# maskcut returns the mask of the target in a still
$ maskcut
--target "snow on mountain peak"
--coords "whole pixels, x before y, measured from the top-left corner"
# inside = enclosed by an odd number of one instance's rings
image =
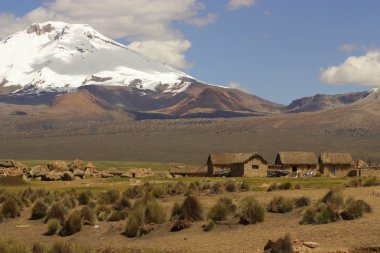
[[[43,23],[34,23],[26,29],[8,37],[0,41],[0,86],[18,86],[23,88],[32,86],[40,90],[58,90],[71,89],[86,85],[97,85],[126,86],[144,90],[150,90],[175,93],[185,90],[189,84],[184,78],[193,78],[164,64],[143,56],[119,43],[102,35],[88,25],[50,21]]]

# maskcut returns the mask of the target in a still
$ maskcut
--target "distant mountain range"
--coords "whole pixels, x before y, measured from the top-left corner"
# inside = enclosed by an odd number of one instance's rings
[[[0,108],[12,105],[12,109],[3,110],[3,117],[7,111],[10,115],[45,114],[68,112],[83,113],[104,113],[112,111],[123,112],[136,119],[194,118],[260,116],[288,113],[314,112],[338,108],[357,103],[371,95],[374,91],[352,93],[337,95],[318,95],[297,99],[286,107],[239,90],[208,84],[164,64],[141,55],[125,46],[104,36],[87,25],[71,24],[60,22],[34,23],[28,28],[4,39],[0,43]]]

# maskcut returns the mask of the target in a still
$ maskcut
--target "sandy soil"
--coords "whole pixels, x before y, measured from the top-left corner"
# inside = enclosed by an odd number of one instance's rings
[[[233,224],[227,225],[217,225],[211,232],[203,232],[201,228],[203,222],[194,223],[191,228],[178,232],[169,232],[171,225],[170,221],[157,227],[151,234],[133,240],[121,235],[124,229],[125,222],[98,222],[99,228],[85,226],[80,233],[64,238],[57,236],[48,237],[43,235],[46,230],[46,226],[42,220],[36,221],[28,220],[31,210],[24,210],[20,218],[6,221],[0,224],[0,237],[15,237],[29,244],[36,242],[50,243],[54,240],[68,240],[91,247],[101,247],[110,246],[114,248],[147,249],[157,249],[164,252],[261,252],[268,239],[276,239],[289,232],[294,240],[300,240],[295,249],[301,252],[349,252],[358,247],[376,245],[380,245],[380,198],[372,195],[373,190],[380,190],[380,187],[371,187],[367,188],[348,188],[344,190],[345,196],[350,196],[367,201],[373,208],[373,212],[357,220],[351,221],[342,221],[325,225],[298,225],[303,209],[296,209],[286,214],[277,214],[267,213],[264,222],[258,224],[245,226]],[[305,190],[279,191],[273,192],[253,192],[224,194],[230,195],[237,201],[247,195],[253,195],[261,202],[266,204],[275,196],[308,196],[314,201],[322,197],[328,191],[324,189],[309,189]],[[206,210],[213,205],[221,195],[198,195]],[[169,214],[171,208],[176,201],[181,201],[183,197],[170,197],[160,201]],[[303,241],[313,241],[321,244],[315,249],[308,249],[301,245]]]

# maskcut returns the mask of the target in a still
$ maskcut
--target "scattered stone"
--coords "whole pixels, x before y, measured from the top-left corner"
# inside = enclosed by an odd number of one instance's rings
[[[125,172],[121,174],[121,177],[124,178],[131,178],[134,176],[129,172]]]
[[[66,171],[63,173],[62,180],[67,181],[73,181],[74,179],[74,175],[73,173],[69,171]]]
[[[104,172],[102,172],[101,175],[102,178],[113,178],[114,176],[114,175]]]
[[[321,244],[314,242],[304,242],[303,245],[309,248],[315,248],[319,246]]]
[[[57,181],[62,179],[63,175],[63,173],[51,172],[47,173],[46,175],[42,176],[42,181]]]
[[[124,172],[119,170],[115,168],[111,168],[107,170],[106,173],[111,174],[115,176],[121,176]]]
[[[29,171],[29,176],[33,178],[40,177],[42,177],[49,173],[49,171],[47,167],[42,165],[38,165],[34,167]]]
[[[69,171],[69,168],[66,162],[64,161],[55,161],[51,162],[47,165],[49,170],[52,171],[62,172]]]
[[[130,169],[127,171],[131,173],[133,177],[139,178],[144,177],[150,177],[154,176],[153,172],[152,171],[150,168],[133,168],[135,169]]]
[[[85,173],[84,171],[79,169],[75,169],[73,172],[73,175],[76,177],[78,177],[82,179],[85,177]]]
[[[74,172],[74,170],[81,170],[83,171],[85,167],[84,162],[85,161],[81,160],[75,159],[74,161],[69,164],[70,171]]]

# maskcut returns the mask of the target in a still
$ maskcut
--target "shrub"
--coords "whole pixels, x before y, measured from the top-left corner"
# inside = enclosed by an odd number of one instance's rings
[[[40,200],[37,200],[33,206],[31,215],[31,219],[33,220],[40,219],[46,216],[47,210],[48,208],[44,202]]]
[[[278,184],[276,183],[272,183],[268,186],[267,190],[268,192],[273,191],[278,189]]]
[[[0,240],[0,252],[3,253],[30,253],[30,249],[25,245],[15,240]]]
[[[209,210],[208,214],[208,218],[212,220],[213,221],[221,221],[226,220],[227,216],[236,211],[236,206],[233,202],[231,198],[227,197],[222,197],[224,198],[220,198],[216,204]]]
[[[250,187],[247,181],[243,181],[243,182],[240,187],[240,190],[243,191],[249,191],[250,189]]]
[[[286,234],[285,236],[273,242],[274,241],[269,240],[267,244],[266,244],[264,248],[264,252],[275,253],[292,253],[294,252],[293,248],[293,244],[291,238],[289,234]]]
[[[353,178],[344,186],[349,187],[359,187],[363,186],[363,183],[362,178]]]
[[[355,200],[351,198],[347,200],[345,204],[344,210],[341,214],[341,215],[344,220],[351,220],[356,219],[362,217],[365,212],[371,212],[371,208],[367,203],[362,200]]]
[[[322,198],[322,202],[328,204],[332,204],[338,207],[343,205],[344,203],[344,199],[342,191],[338,189],[332,189]]]
[[[364,187],[375,186],[379,185],[380,183],[378,181],[377,177],[373,176],[374,177],[370,177],[364,180],[363,185]]]
[[[125,196],[132,199],[140,198],[141,197],[143,193],[143,189],[142,186],[138,185],[134,185],[136,186],[129,187],[123,194]]]
[[[145,214],[147,222],[147,223],[151,223],[160,224],[164,222],[165,222],[166,216],[165,212],[164,211],[160,205],[155,201],[153,201],[148,203],[145,209]]]
[[[46,216],[45,222],[46,222],[50,219],[54,218],[60,220],[61,224],[63,224],[65,220],[65,217],[68,211],[67,210],[60,202],[56,202],[50,207]]]
[[[290,212],[293,210],[294,206],[294,200],[289,198],[279,197],[274,197],[270,203],[269,203],[267,211],[274,213],[285,213]]]
[[[131,208],[131,203],[127,197],[123,196],[121,196],[119,200],[114,204],[113,208],[118,211],[121,211],[128,208]]]
[[[181,217],[182,211],[183,213],[182,206],[177,202],[176,202],[173,207],[171,213],[171,220],[175,220],[179,219],[180,215]]]
[[[51,220],[50,218],[47,224],[47,230],[46,235],[54,235],[58,230],[60,226],[60,220],[53,218]]]
[[[20,209],[19,205],[14,197],[8,197],[3,204],[2,209],[2,213],[4,218],[15,218],[18,216],[20,216]]]
[[[140,207],[141,208],[135,208],[131,213],[128,219],[125,230],[124,234],[128,237],[132,238],[133,237],[139,237],[143,235],[148,233],[147,229],[145,229],[145,216],[144,209]]]
[[[98,200],[98,203],[102,205],[108,205],[113,204],[118,200],[120,196],[120,192],[116,190],[111,189],[104,192],[100,193]]]
[[[264,219],[265,213],[265,209],[254,197],[250,196],[242,199],[239,205],[238,210],[239,223],[244,225],[249,224],[254,224],[258,222],[262,222]]]
[[[108,217],[110,214],[112,210],[108,206],[102,205],[103,206],[98,206],[96,209],[96,214],[99,221],[103,221],[108,219]]]
[[[223,184],[222,186],[221,182],[216,182],[213,184],[212,185],[210,189],[210,193],[215,194],[219,194],[223,192]]]
[[[298,197],[300,198],[295,198],[294,202],[296,207],[298,208],[306,206],[309,206],[311,202],[310,198],[306,197]]]
[[[78,232],[82,229],[82,220],[80,212],[76,211],[72,213],[64,224],[63,228],[61,229],[60,234],[62,236],[69,236]]]
[[[84,191],[79,194],[78,199],[79,205],[87,205],[92,198],[92,193],[89,191]]]
[[[203,231],[207,232],[213,230],[214,226],[214,222],[212,220],[210,221],[209,221],[205,224],[202,225]]]
[[[164,198],[167,194],[165,186],[159,185],[157,185],[153,187],[152,192],[151,192],[154,197],[157,198]]]
[[[187,188],[186,184],[184,182],[180,181],[173,185],[169,184],[168,184],[167,188],[168,186],[167,192],[171,195],[177,195],[184,194],[186,192]]]
[[[83,248],[76,244],[69,242],[64,242],[59,241],[55,242],[48,252],[51,253],[89,253],[92,252],[87,249]]]
[[[198,181],[192,181],[189,186],[188,188],[193,191],[196,191],[201,190],[202,187],[200,182]]]
[[[332,204],[328,204],[321,202],[316,206],[312,207],[311,207],[307,209],[303,215],[302,219],[300,223],[303,224],[325,224],[333,222],[339,221],[341,218],[338,211],[334,205]]]
[[[295,183],[294,189],[301,189],[301,185],[297,183],[296,185]]]
[[[281,183],[279,186],[279,189],[282,190],[288,190],[292,189],[292,183],[288,181],[288,182]]]
[[[42,243],[36,242],[38,243],[34,243],[32,247],[32,253],[43,253],[47,252],[47,250],[44,245],[40,244]]]
[[[220,202],[218,202],[209,210],[208,214],[208,218],[212,220],[213,221],[221,221],[226,220],[228,214],[229,214],[227,206]]]
[[[0,212],[0,223],[3,222],[4,219],[3,214],[4,213]]]
[[[203,212],[202,207],[200,203],[196,197],[190,195],[186,197],[181,207],[182,212],[179,217],[179,219],[193,221],[198,221],[203,220]]]
[[[173,232],[180,231],[184,229],[190,228],[191,226],[191,222],[187,220],[178,220],[174,222],[173,226],[172,226],[170,231]]]
[[[83,221],[84,224],[93,225],[96,223],[97,219],[97,217],[96,213],[94,209],[87,206],[86,206],[82,208],[81,213],[81,217]]]
[[[236,184],[233,180],[230,179],[226,181],[224,185],[225,190],[228,192],[236,192],[238,188]]]

